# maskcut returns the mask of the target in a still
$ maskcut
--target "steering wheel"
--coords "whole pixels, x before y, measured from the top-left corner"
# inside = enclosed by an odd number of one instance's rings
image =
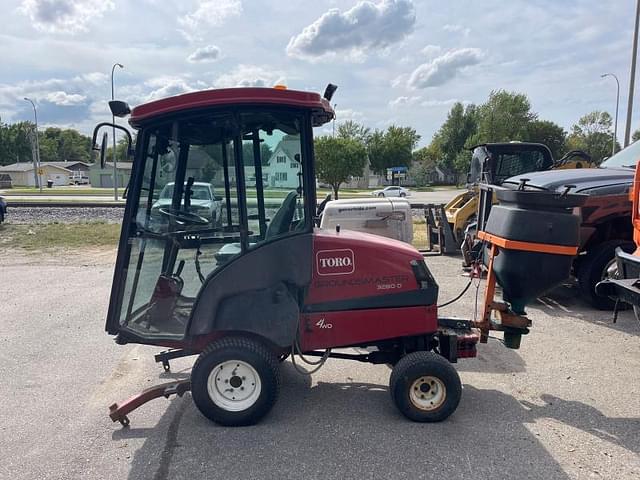
[[[159,213],[167,217],[173,218],[179,223],[183,224],[204,225],[208,225],[210,222],[206,218],[196,214],[178,209],[168,208],[159,208]]]

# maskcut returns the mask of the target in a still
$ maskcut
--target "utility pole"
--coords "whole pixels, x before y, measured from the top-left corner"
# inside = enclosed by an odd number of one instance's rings
[[[627,112],[624,144],[625,148],[629,144],[631,129],[631,125],[633,101],[635,77],[636,62],[637,52],[638,34],[640,19],[640,0],[637,0],[633,41],[631,65],[629,86],[629,90]]]
[[[34,170],[34,174],[36,186],[39,187],[40,193],[42,193],[42,186],[41,169],[40,154],[38,133],[37,110],[35,105],[33,101],[27,97],[24,97],[24,100],[29,102],[33,106],[35,125],[35,154],[33,154]],[[32,148],[33,150],[33,143]]]
[[[335,124],[336,116],[335,111],[336,113],[337,104],[335,104],[333,105],[334,111],[334,116],[332,124],[333,132],[332,136],[335,137]]]
[[[613,77],[615,79],[617,86],[616,107],[615,111],[614,132],[612,142],[612,156],[617,152],[615,150],[616,146],[617,136],[618,114],[619,108],[620,88],[619,81],[616,75],[612,73],[606,73],[600,76],[603,78],[609,76]]]
[[[116,145],[115,117],[112,113],[112,123],[114,124],[112,133],[113,139],[113,152],[112,156],[113,162],[113,176],[114,196],[114,200],[117,201],[118,197],[117,166]],[[121,63],[116,63],[112,66],[111,75],[111,99],[115,101],[114,86],[114,71],[116,67],[123,69],[124,67]]]

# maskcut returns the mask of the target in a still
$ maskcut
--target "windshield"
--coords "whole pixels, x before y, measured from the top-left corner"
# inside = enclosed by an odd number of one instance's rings
[[[636,141],[611,157],[599,165],[602,168],[616,168],[623,167],[634,168],[640,157],[640,141]]]
[[[193,185],[191,188],[192,192],[191,199],[194,200],[211,200],[210,190],[207,186],[203,185]],[[171,199],[173,195],[173,190],[174,184],[173,183],[166,185],[160,195],[160,199]]]

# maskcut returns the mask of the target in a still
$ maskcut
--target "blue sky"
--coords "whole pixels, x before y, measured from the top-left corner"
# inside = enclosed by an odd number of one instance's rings
[[[95,123],[109,117],[106,101],[110,96],[110,68],[117,61],[126,67],[116,71],[116,96],[134,105],[157,98],[192,90],[240,85],[265,87],[284,82],[290,88],[322,91],[329,81],[340,86],[333,100],[337,105],[337,122],[352,119],[374,128],[384,128],[392,123],[413,126],[422,136],[421,144],[428,143],[454,101],[481,103],[492,89],[502,88],[526,93],[541,118],[552,120],[568,129],[581,115],[595,109],[615,111],[615,81],[599,76],[607,71],[617,74],[621,83],[620,139],[623,135],[635,1],[629,0],[607,1],[579,0],[448,0],[297,1],[285,0],[190,0],[178,2],[159,0],[2,0],[3,26],[0,36],[0,118],[10,122],[33,118],[30,106],[22,98],[27,95],[38,103],[40,124],[76,127],[87,134]],[[640,127],[640,107],[636,106],[632,128]]]

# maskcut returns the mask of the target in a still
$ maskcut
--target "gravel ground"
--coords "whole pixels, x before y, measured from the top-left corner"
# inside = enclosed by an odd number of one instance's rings
[[[189,397],[155,400],[131,414],[131,428],[124,429],[107,418],[107,406],[149,386],[187,376],[194,358],[174,360],[170,374],[152,361],[157,348],[138,345],[119,346],[103,331],[115,256],[113,250],[78,251],[78,256],[20,254],[15,251],[0,252],[0,396],[4,399],[0,427],[0,478],[15,479],[245,479],[270,478],[339,479],[601,479],[640,479],[640,328],[631,311],[621,312],[617,324],[611,323],[612,313],[591,310],[579,300],[573,284],[557,289],[528,308],[534,326],[519,350],[508,350],[495,340],[479,347],[479,358],[460,361],[456,366],[465,384],[461,404],[449,420],[436,424],[414,424],[399,415],[388,397],[388,367],[332,359],[312,377],[299,376],[288,361],[284,362],[282,393],[272,412],[257,427],[224,429],[204,419]],[[426,261],[441,287],[440,300],[453,298],[468,281],[460,275],[458,257],[429,257]],[[473,310],[474,288],[458,302],[443,310],[442,315],[470,316]]]
[[[96,207],[88,208],[66,207],[16,207],[9,210],[5,219],[8,224],[54,223],[73,223],[99,221],[113,224],[121,223],[124,208],[110,208]]]

